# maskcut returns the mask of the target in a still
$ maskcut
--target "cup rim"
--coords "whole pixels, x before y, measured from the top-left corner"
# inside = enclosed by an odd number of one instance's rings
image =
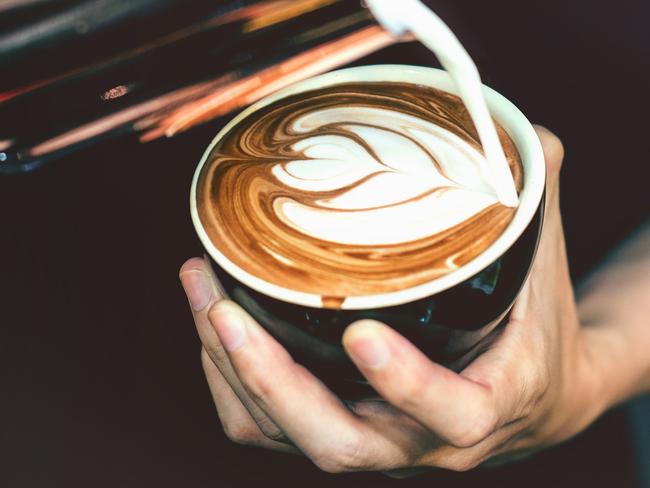
[[[404,289],[380,294],[347,296],[339,308],[351,310],[380,308],[394,306],[415,301],[439,293],[467,280],[487,267],[504,254],[517,240],[527,227],[539,207],[545,186],[546,176],[544,157],[540,141],[532,125],[520,110],[502,95],[483,84],[483,91],[491,114],[512,138],[522,160],[524,179],[519,205],[514,217],[506,229],[492,244],[476,257],[456,270],[424,283]],[[323,87],[349,82],[403,82],[434,87],[458,96],[458,91],[451,77],[446,71],[434,68],[395,64],[353,67],[329,72],[296,83],[262,99],[251,105],[229,121],[217,134],[204,152],[193,175],[190,194],[190,207],[192,222],[202,244],[212,259],[228,273],[247,286],[263,294],[288,303],[324,309],[322,295],[302,292],[271,283],[245,271],[236,265],[217,249],[201,224],[196,202],[196,189],[200,173],[216,143],[238,123],[261,108],[288,96]]]

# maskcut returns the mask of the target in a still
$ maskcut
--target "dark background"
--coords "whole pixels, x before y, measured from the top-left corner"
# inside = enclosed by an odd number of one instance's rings
[[[354,474],[335,477],[319,472],[305,460],[234,445],[223,435],[199,364],[199,343],[176,272],[185,259],[202,253],[189,219],[188,196],[191,177],[198,159],[222,121],[217,121],[176,139],[140,146],[127,137],[98,145],[52,165],[33,175],[0,180],[0,487],[139,487],[324,486],[335,482],[340,486],[593,486],[639,487],[650,455],[634,447],[643,424],[632,424],[628,407],[615,409],[576,439],[515,466],[460,474],[438,473],[400,482],[375,474]],[[573,276],[578,282],[606,253],[649,217],[648,153],[650,102],[646,92],[650,84],[650,2],[643,0],[454,1],[431,2],[457,32],[477,62],[485,80],[521,108],[532,121],[544,124],[562,137],[567,153],[562,182],[562,197],[568,247]],[[393,47],[362,61],[433,64],[432,55],[422,47],[411,44]],[[647,412],[647,403],[634,405],[637,418]]]

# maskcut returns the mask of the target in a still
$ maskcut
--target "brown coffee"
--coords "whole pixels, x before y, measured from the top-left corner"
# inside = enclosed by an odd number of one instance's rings
[[[517,210],[499,204],[473,122],[458,97],[430,87],[394,82],[360,82],[334,85],[289,96],[257,110],[237,124],[217,142],[200,173],[196,191],[199,219],[216,248],[235,265],[255,277],[288,289],[321,295],[326,301],[406,289],[439,278],[477,257],[502,234]],[[497,129],[519,192],[522,186],[522,163],[510,136],[498,125]]]

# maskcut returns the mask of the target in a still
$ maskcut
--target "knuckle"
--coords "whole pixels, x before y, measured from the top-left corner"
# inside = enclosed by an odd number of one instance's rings
[[[268,405],[275,391],[275,385],[273,380],[270,376],[265,374],[251,363],[240,365],[238,373],[244,387],[253,401],[261,405]]]
[[[564,157],[565,150],[563,144],[557,135],[545,128],[539,127],[538,133],[542,144],[546,161],[550,171],[554,173],[559,173]]]
[[[237,366],[237,374],[243,386],[253,402],[261,406],[266,406],[270,405],[276,401],[281,390],[281,381],[280,376],[271,372],[267,362],[263,361],[258,361],[258,357],[252,357],[240,361]],[[293,368],[294,379],[301,374],[299,368]],[[282,366],[286,369],[291,367],[288,363]]]
[[[268,439],[279,442],[286,442],[287,439],[284,433],[280,430],[278,426],[269,419],[265,417],[257,422],[258,426],[262,432]]]
[[[321,471],[332,474],[340,474],[345,472],[344,467],[333,460],[327,459],[317,459],[319,458],[313,460],[314,463]]]
[[[201,336],[201,331],[199,327],[199,332],[201,339],[203,347],[207,356],[209,356],[216,365],[224,365],[229,363],[228,355],[227,354],[219,340],[213,340],[209,337]],[[212,308],[210,308],[208,315],[210,322],[214,323],[212,313]]]
[[[477,467],[480,463],[480,459],[477,458],[471,455],[459,455],[449,460],[446,464],[445,469],[457,472],[466,472],[471,470]]]
[[[264,434],[267,438],[276,442],[285,443],[287,443],[288,440],[284,433],[276,429],[276,430],[269,432],[264,432]]]
[[[271,401],[274,389],[272,381],[268,378],[259,375],[255,375],[244,382],[247,391],[254,402],[260,405],[268,405]]]
[[[470,448],[480,443],[490,436],[495,430],[497,426],[497,416],[491,411],[486,411],[477,415],[471,420],[467,422],[448,440],[454,447],[461,448]]]
[[[276,401],[281,391],[281,381],[278,376],[271,373],[264,363],[257,361],[257,358],[250,358],[249,360],[243,361],[237,366],[237,373],[244,387],[252,400],[259,405],[270,405]],[[289,356],[282,368],[291,370],[293,378],[297,383],[301,382],[303,376],[309,376],[311,379],[311,373],[304,367],[296,363]]]
[[[223,351],[219,351],[209,346],[204,346],[201,350],[200,359],[203,371],[207,375],[215,368],[219,371],[224,378],[227,379],[223,372],[228,370],[228,362],[223,357]]]
[[[555,170],[559,172],[561,168],[564,159],[565,151],[564,146],[560,139],[553,133],[550,139],[550,155],[553,160],[555,164]]]
[[[253,426],[242,423],[231,423],[227,422],[223,424],[224,432],[227,438],[233,442],[242,445],[255,445],[259,444],[261,437],[258,431]]]
[[[507,362],[497,367],[490,371],[489,379],[488,380],[491,388],[497,390],[510,391],[513,387],[517,385],[519,375],[522,369],[521,364],[514,365],[514,359],[509,358]]]
[[[337,447],[335,452],[327,451],[316,455],[312,460],[317,467],[323,471],[333,474],[338,474],[347,472],[358,471],[366,468],[361,455],[362,450],[360,441],[354,440]]]

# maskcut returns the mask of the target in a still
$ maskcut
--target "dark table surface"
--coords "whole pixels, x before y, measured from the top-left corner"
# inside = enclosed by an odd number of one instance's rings
[[[189,220],[188,191],[192,172],[205,146],[223,121],[216,121],[177,139],[142,145],[121,138],[88,149],[29,176],[0,180],[0,487],[198,487],[327,485],[335,482],[342,486],[494,486],[640,486],[640,451],[634,447],[635,429],[625,408],[615,409],[577,438],[518,465],[461,474],[440,472],[399,483],[377,474],[354,474],[335,477],[317,471],[305,460],[234,445],[223,435],[199,364],[199,344],[176,272],[185,259],[202,252]],[[647,118],[649,110],[650,3],[641,0],[514,2],[439,2],[439,10],[458,32],[477,61],[487,83],[506,95],[530,117],[556,131],[564,140],[567,154],[562,186],[563,207],[572,274],[578,280],[649,215]],[[430,54],[419,46],[394,46],[362,62],[433,63]]]

